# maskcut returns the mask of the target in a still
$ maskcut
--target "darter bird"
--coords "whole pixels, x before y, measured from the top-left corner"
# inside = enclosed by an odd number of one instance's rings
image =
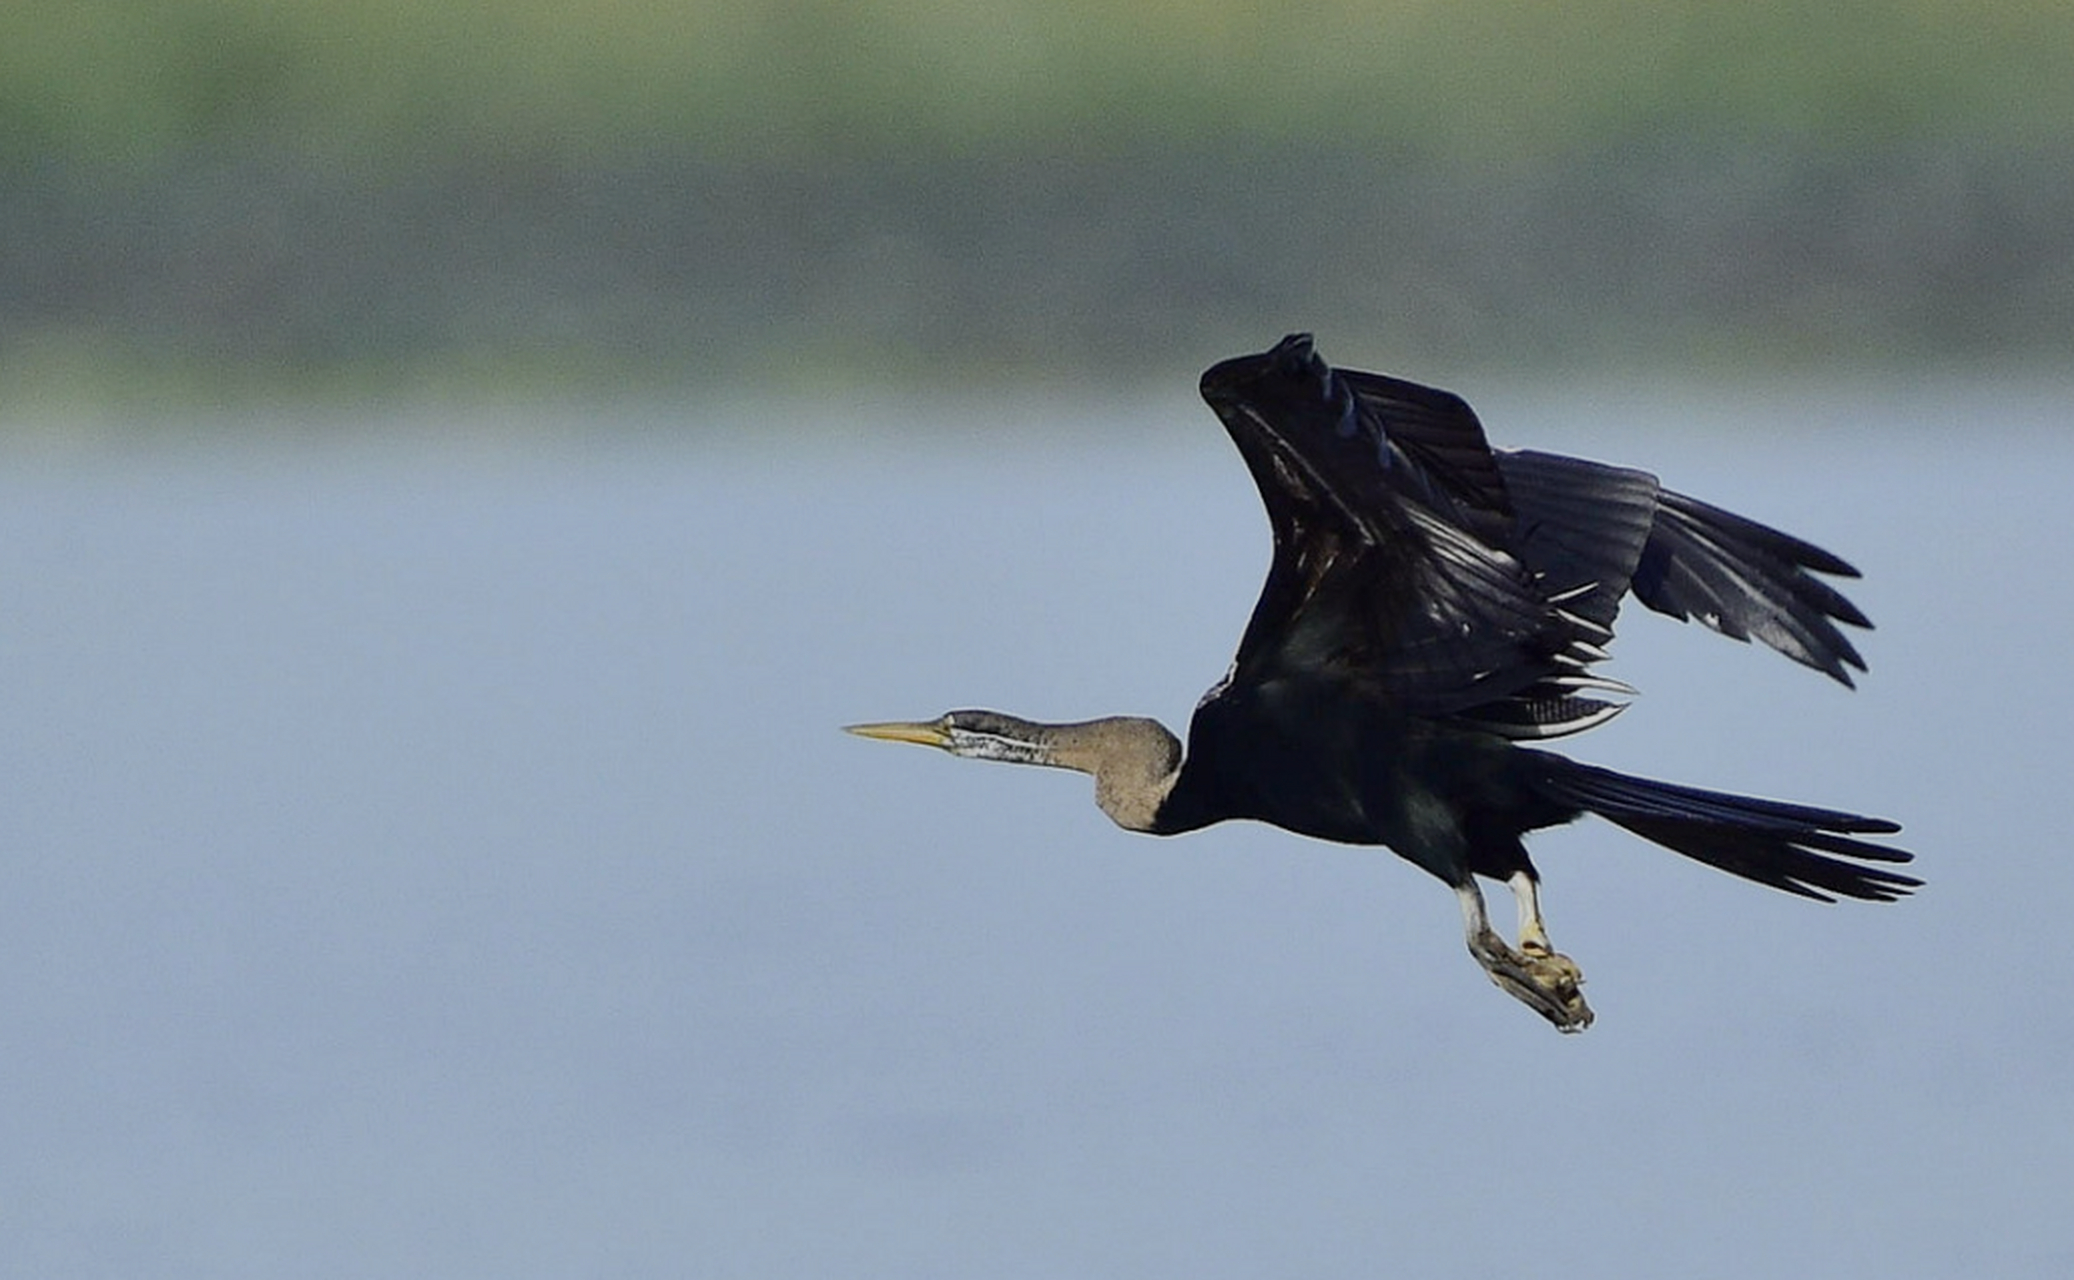
[[[1450,885],[1459,901],[1469,951],[1496,984],[1567,1033],[1591,1024],[1579,967],[1550,944],[1523,835],[1592,813],[1662,846],[1741,877],[1813,899],[1894,900],[1922,882],[1879,865],[1910,862],[1909,851],[1860,838],[1897,833],[1897,823],[1842,811],[1716,792],[1622,774],[1524,744],[1576,733],[1618,714],[1634,689],[1596,673],[1623,598],[1740,640],[1755,639],[1849,686],[1864,662],[1838,623],[1869,629],[1867,617],[1818,575],[1857,577],[1850,564],[1802,540],[1664,488],[1649,473],[1545,453],[1492,449],[1474,412],[1459,396],[1392,377],[1330,367],[1301,333],[1263,353],[1220,362],[1202,376],[1200,391],[1234,440],[1258,487],[1273,531],[1273,562],[1228,674],[1200,699],[1184,747],[1159,721],[1132,716],[1051,725],[984,710],[952,711],[933,721],[852,725],[862,736],[931,745],[963,757],[1070,768],[1093,775],[1097,805],[1124,829],[1168,836],[1243,817],[1323,840],[1386,847]],[[1507,883],[1519,909],[1516,946],[1491,927],[1477,876]]]

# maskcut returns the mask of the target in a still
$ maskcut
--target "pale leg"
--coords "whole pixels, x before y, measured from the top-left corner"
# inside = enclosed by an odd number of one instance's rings
[[[1519,921],[1519,946],[1523,952],[1546,955],[1554,953],[1543,923],[1538,897],[1538,883],[1534,876],[1523,870],[1514,873],[1507,882],[1516,899]]]

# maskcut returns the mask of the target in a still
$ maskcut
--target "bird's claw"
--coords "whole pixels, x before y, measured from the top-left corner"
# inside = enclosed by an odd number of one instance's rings
[[[1594,1016],[1582,994],[1583,977],[1580,968],[1573,961],[1541,944],[1528,942],[1517,951],[1494,934],[1484,934],[1470,950],[1496,985],[1529,1006],[1563,1033],[1581,1032],[1591,1024]]]

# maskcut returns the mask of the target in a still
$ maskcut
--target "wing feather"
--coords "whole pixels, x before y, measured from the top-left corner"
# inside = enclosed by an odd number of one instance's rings
[[[1375,397],[1359,395],[1298,336],[1263,355],[1224,362],[1204,374],[1203,393],[1228,430],[1257,483],[1275,536],[1275,558],[1235,660],[1234,680],[1263,680],[1279,674],[1330,672],[1386,695],[1411,714],[1440,716],[1463,712],[1532,686],[1558,669],[1555,658],[1583,633],[1550,602],[1535,575],[1512,553],[1468,526],[1510,524],[1501,477],[1485,445],[1480,465],[1466,432],[1482,433],[1458,399],[1436,392],[1425,398],[1394,392],[1415,409],[1410,448],[1398,446],[1396,421],[1381,417]],[[1461,470],[1443,472],[1421,459],[1453,457]]]
[[[1871,626],[1861,611],[1816,574],[1855,578],[1851,565],[1801,539],[1665,489],[1647,472],[1539,452],[1493,450],[1471,406],[1452,393],[1384,375],[1331,369],[1299,333],[1265,353],[1224,361],[1205,373],[1201,388],[1248,465],[1269,516],[1275,556],[1225,684],[1299,674],[1340,678],[1384,695],[1408,713],[1460,721],[1514,738],[1546,738],[1599,724],[1625,705],[1580,695],[1585,688],[1632,691],[1579,673],[1604,658],[1621,602],[1631,592],[1650,610],[1700,622],[1737,640],[1755,639],[1846,684],[1866,664],[1838,625]]]

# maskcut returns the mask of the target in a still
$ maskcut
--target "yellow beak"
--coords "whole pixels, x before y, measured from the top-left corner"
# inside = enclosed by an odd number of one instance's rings
[[[845,727],[847,732],[874,739],[911,743],[942,748],[948,747],[951,741],[949,734],[943,729],[940,722],[915,723],[911,722],[888,722],[851,725]]]

